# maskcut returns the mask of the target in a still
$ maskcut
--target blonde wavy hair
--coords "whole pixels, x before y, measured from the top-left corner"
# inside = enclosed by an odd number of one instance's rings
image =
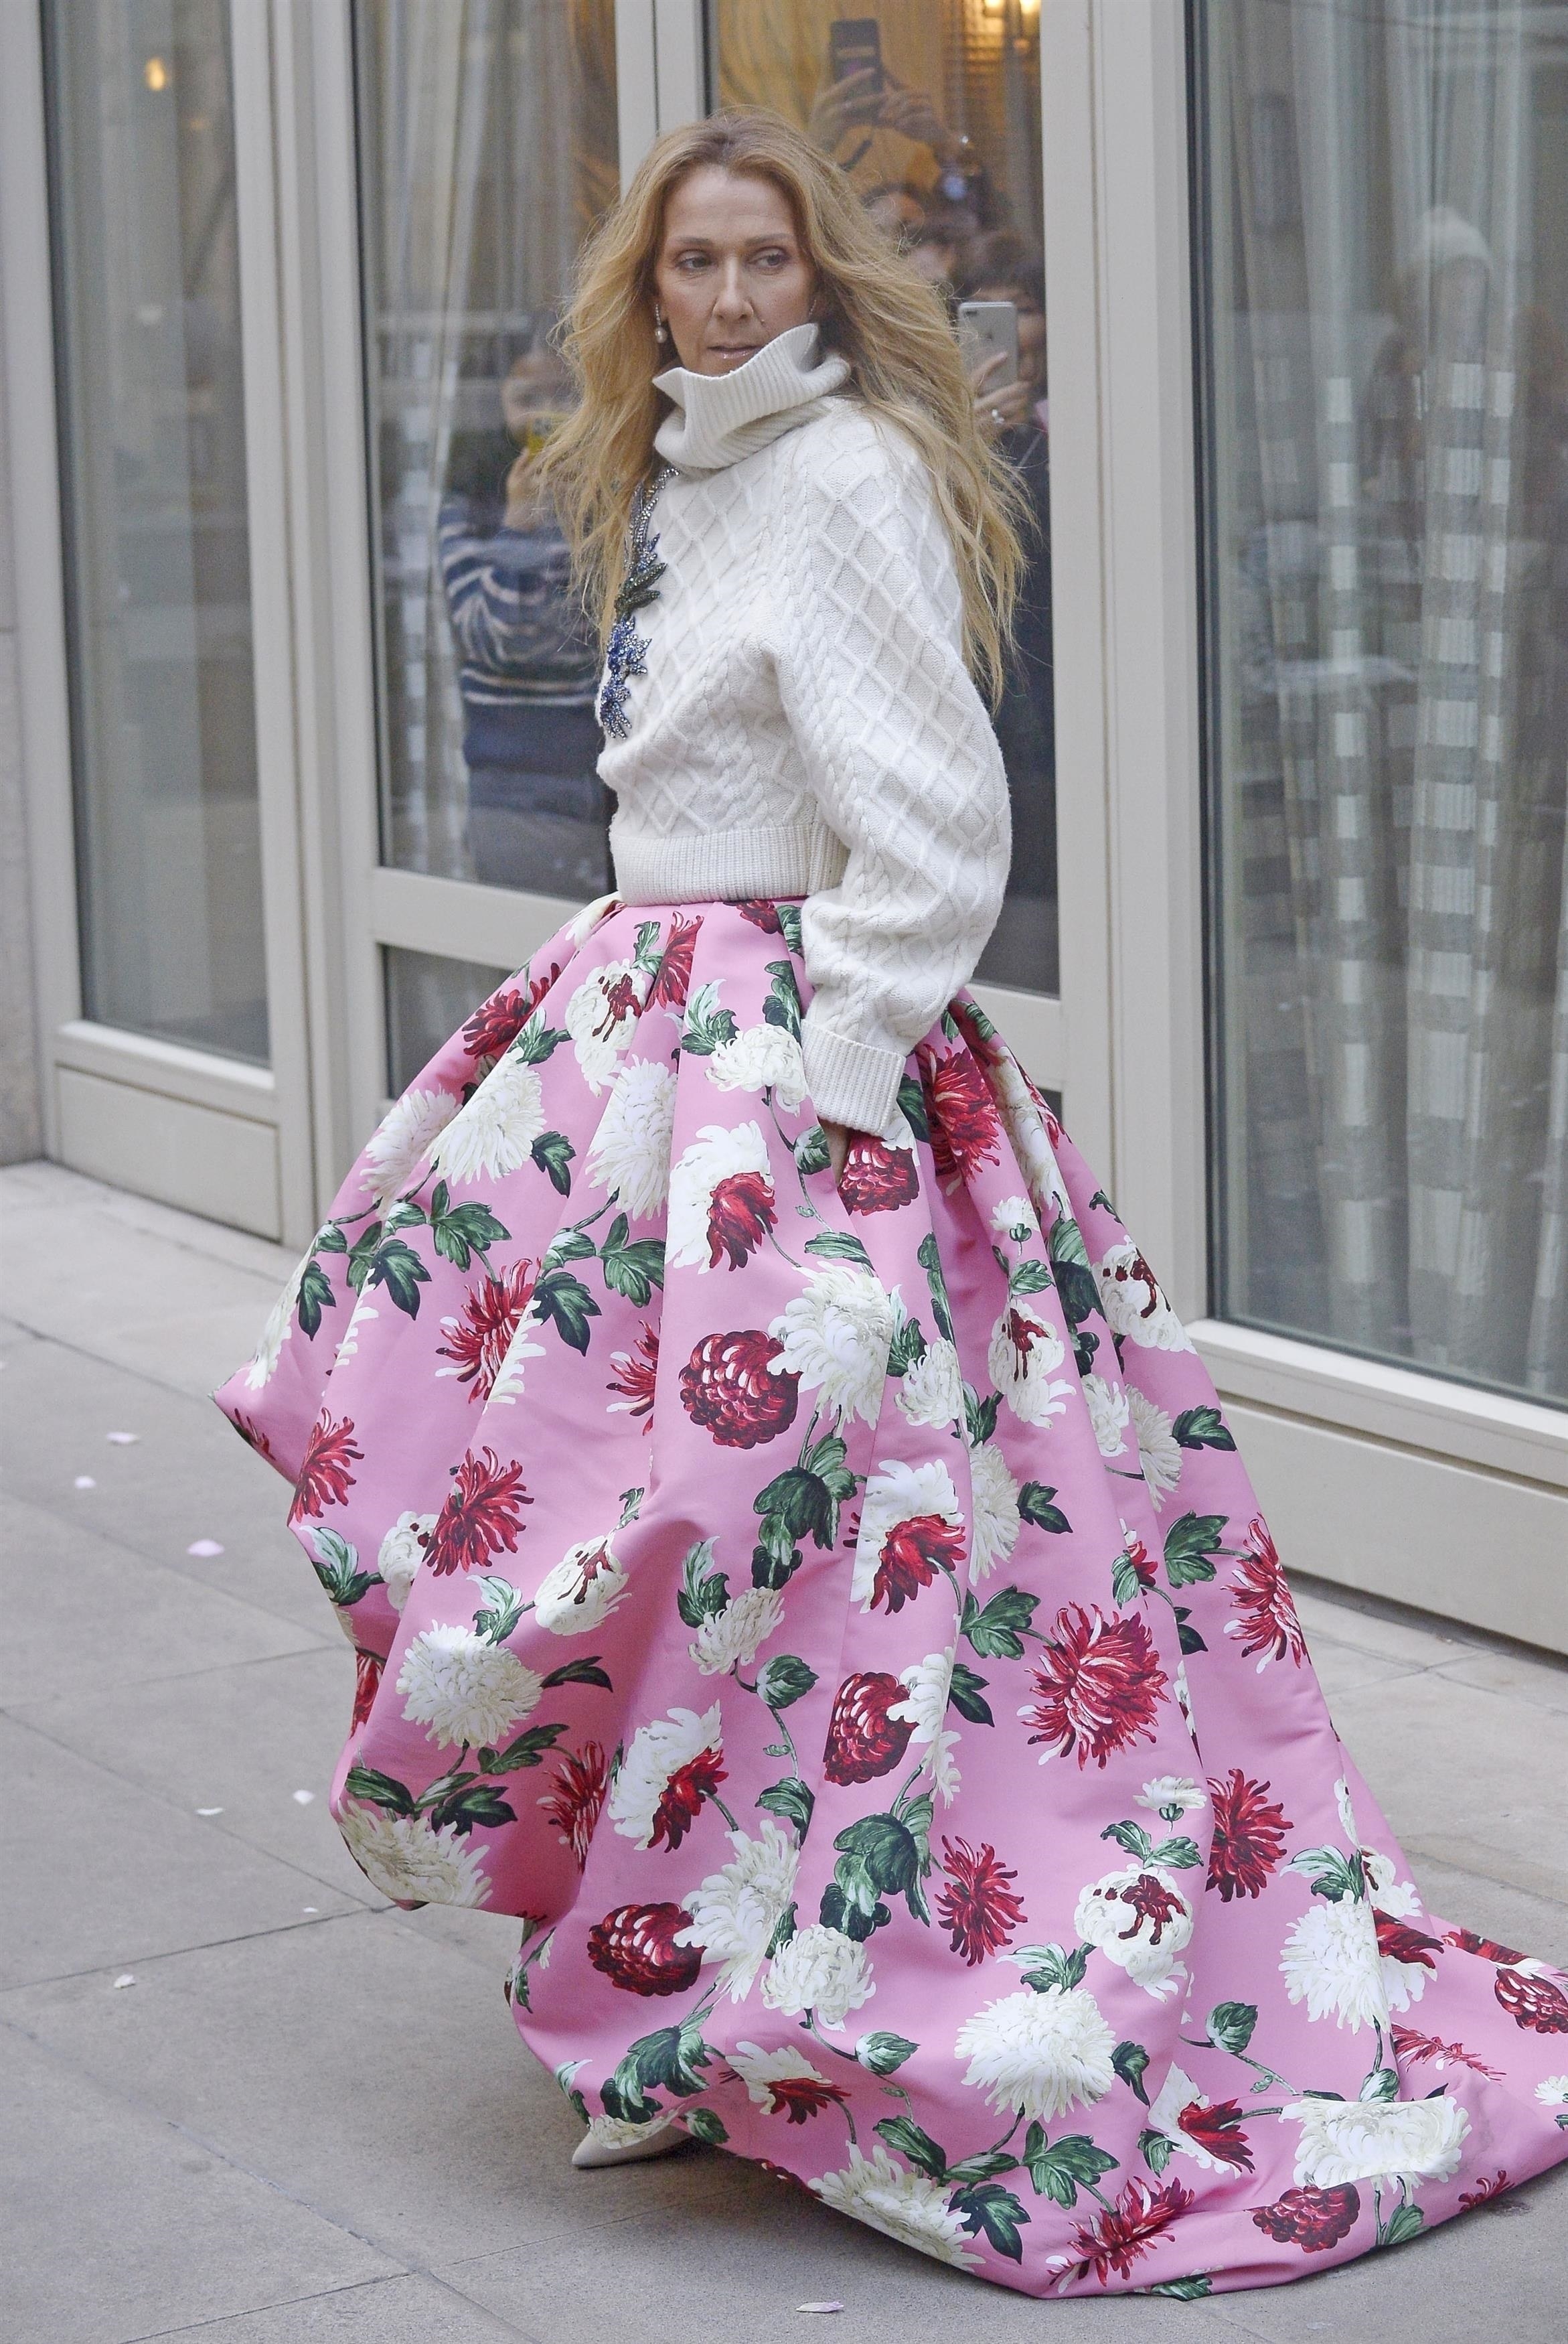
[[[636,493],[654,470],[653,437],[669,404],[651,381],[661,362],[654,322],[655,273],[670,194],[690,172],[707,166],[769,179],[786,197],[815,280],[823,345],[849,362],[851,389],[867,409],[902,431],[921,457],[951,543],[962,598],[964,652],[970,671],[994,703],[1000,696],[1024,555],[1025,501],[1010,468],[981,437],[957,339],[940,295],[888,242],[862,210],[845,176],[797,129],[770,110],[735,110],[668,132],[653,145],[622,198],[595,231],[581,257],[572,299],[556,338],[579,392],[578,403],[542,451],[538,475],[553,497],[588,611],[607,638],[623,571],[626,533]]]

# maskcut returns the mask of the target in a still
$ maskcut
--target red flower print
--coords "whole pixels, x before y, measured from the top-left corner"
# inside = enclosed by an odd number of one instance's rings
[[[1429,2036],[1396,2023],[1392,2026],[1392,2043],[1397,2061],[1429,2062],[1440,2069],[1450,2064],[1463,2066],[1500,2084],[1503,2079],[1502,2073],[1491,2067],[1459,2044],[1445,2044],[1434,2036]]]
[[[598,1743],[589,1740],[579,1752],[564,1753],[548,1792],[538,1802],[582,1870],[608,1790],[608,1768],[605,1752]]]
[[[679,1379],[681,1403],[693,1422],[709,1430],[719,1444],[748,1450],[784,1433],[796,1418],[799,1377],[789,1371],[775,1372],[771,1365],[781,1349],[773,1337],[760,1330],[746,1329],[708,1336],[696,1347]]]
[[[357,1670],[355,1692],[349,1733],[356,1732],[369,1717],[383,1672],[384,1662],[381,1657],[369,1652],[356,1651]]]
[[[754,1170],[727,1176],[718,1182],[711,1192],[708,1215],[709,1268],[717,1267],[721,1258],[727,1256],[731,1269],[741,1268],[777,1223],[777,1212],[772,1181],[767,1173]]]
[[[1252,2172],[1252,2153],[1242,2129],[1243,2113],[1236,2100],[1228,2100],[1207,2105],[1193,2100],[1177,2113],[1177,2128],[1208,2154],[1235,2172]]]
[[[933,1581],[940,1568],[956,1571],[965,1555],[965,1535],[962,1526],[950,1523],[942,1515],[910,1517],[893,1525],[881,1543],[872,1590],[871,1609],[884,1605],[893,1614]]]
[[[1194,2194],[1176,2179],[1158,2187],[1137,2177],[1127,2184],[1112,2206],[1109,2206],[1090,2224],[1078,2226],[1070,2243],[1082,2258],[1072,2276],[1081,2278],[1091,2270],[1103,2287],[1112,2271],[1124,2279],[1131,2276],[1132,2264],[1167,2235],[1172,2226],[1194,2203]]]
[[[1142,1589],[1154,1589],[1158,1583],[1158,1569],[1155,1561],[1141,1540],[1132,1533],[1127,1533],[1122,1552]]]
[[[636,974],[629,971],[618,977],[606,987],[604,993],[604,1013],[602,1022],[594,1029],[597,1036],[602,1038],[611,1035],[626,1016],[640,1017],[644,1005]]]
[[[1133,1916],[1128,1926],[1118,1934],[1122,1942],[1136,1938],[1145,1920],[1152,1924],[1148,1944],[1160,1945],[1166,1927],[1186,1917],[1186,1905],[1177,1891],[1153,1873],[1141,1871],[1132,1882],[1114,1893],[1111,1901],[1121,1901],[1129,1907]]]
[[[1022,1900],[1006,1884],[1018,1878],[1016,1872],[1001,1864],[989,1843],[977,1851],[962,1841],[953,1843],[943,1838],[942,1869],[948,1880],[936,1896],[939,1921],[950,1931],[950,1950],[962,1954],[967,1964],[975,1965],[1010,1944],[1013,1932],[1027,1919]]]
[[[526,1024],[534,1004],[526,993],[515,987],[504,987],[481,1005],[462,1028],[463,1044],[470,1059],[497,1058],[508,1049]]]
[[[271,1461],[273,1455],[268,1436],[247,1417],[236,1409],[231,1420],[242,1438],[259,1456]]]
[[[660,1903],[644,1905],[628,1904],[606,1915],[588,1935],[588,1953],[590,1963],[617,1986],[645,1996],[668,1995],[684,1991],[696,1982],[701,1966],[701,1947],[675,1944],[677,1934],[689,1926],[689,1917],[678,1904]]]
[[[520,1508],[534,1501],[521,1484],[521,1464],[504,1465],[488,1447],[467,1454],[453,1470],[454,1482],[428,1540],[427,1561],[434,1575],[485,1569],[491,1556],[502,1549],[514,1553],[523,1527]]]
[[[611,1353],[611,1365],[618,1372],[606,1388],[621,1395],[620,1404],[612,1406],[610,1412],[627,1412],[635,1417],[648,1417],[654,1406],[659,1343],[658,1331],[648,1322],[642,1327],[633,1350]]]
[[[1506,2192],[1510,2186],[1506,2169],[1500,2169],[1494,2176],[1480,2177],[1474,2189],[1461,2194],[1457,2204],[1461,2209],[1467,2210],[1484,2205]]]
[[[1038,1728],[1029,1741],[1050,1745],[1049,1754],[1076,1755],[1081,1769],[1092,1758],[1102,1769],[1112,1753],[1140,1739],[1153,1739],[1156,1712],[1169,1684],[1142,1618],[1135,1614],[1107,1618],[1098,1610],[1070,1604],[1058,1613],[1042,1655],[1032,1671],[1032,1703],[1021,1713],[1024,1722]]]
[[[1513,1965],[1527,1958],[1523,1953],[1508,1948],[1494,1941],[1462,1927],[1448,1931],[1444,1942],[1450,1946],[1462,1950],[1495,1964]]]
[[[839,1687],[829,1724],[823,1770],[827,1780],[842,1786],[861,1783],[891,1771],[901,1760],[913,1731],[913,1719],[891,1719],[890,1709],[908,1701],[908,1690],[895,1675],[873,1672],[850,1674]]]
[[[648,996],[648,1007],[684,1008],[688,998],[695,945],[701,924],[699,919],[684,920],[675,917],[659,959]]]
[[[911,1201],[918,1194],[919,1179],[915,1156],[911,1150],[891,1147],[876,1137],[858,1137],[850,1145],[839,1192],[848,1212],[865,1214],[896,1209]]]
[[[1521,2029],[1532,2030],[1543,2035],[1568,2034],[1568,1995],[1550,1980],[1506,1965],[1498,1970],[1494,1983],[1495,1998]]]
[[[980,1065],[968,1050],[958,1050],[939,1060],[930,1047],[923,1046],[918,1056],[921,1067],[930,1141],[937,1177],[945,1187],[973,1176],[982,1166],[1000,1158],[1000,1121],[995,1100]]]
[[[1238,1617],[1226,1631],[1240,1637],[1242,1652],[1278,1661],[1289,1656],[1298,1667],[1305,1661],[1305,1642],[1286,1579],[1272,1539],[1261,1517],[1253,1520],[1233,1576],[1236,1586],[1231,1601]]]
[[[1120,1285],[1145,1287],[1149,1298],[1140,1308],[1137,1315],[1143,1319],[1151,1318],[1159,1308],[1161,1293],[1153,1271],[1140,1252],[1135,1249],[1115,1263],[1111,1271],[1112,1281]]]
[[[1360,2196],[1352,2183],[1326,2187],[1302,2187],[1290,2188],[1275,2203],[1250,2209],[1255,2226],[1282,2243],[1297,2245],[1308,2253],[1326,2250],[1340,2242],[1354,2226],[1360,2212]]]
[[[668,1777],[654,1810],[648,1845],[651,1848],[664,1844],[672,1852],[679,1846],[700,1811],[703,1798],[714,1793],[728,1775],[719,1751],[709,1746],[674,1771]]]
[[[1435,1971],[1436,1965],[1432,1955],[1442,1951],[1442,1940],[1421,1932],[1406,1922],[1393,1918],[1374,1907],[1373,1916],[1380,1955],[1401,1963]]]
[[[781,935],[782,929],[777,904],[769,899],[741,899],[735,902],[733,908],[764,934]]]
[[[1227,1781],[1209,1780],[1214,1825],[1205,1886],[1218,1891],[1223,1903],[1240,1896],[1257,1898],[1278,1866],[1283,1853],[1284,1834],[1292,1828],[1281,1805],[1266,1797],[1271,1783],[1251,1781],[1234,1768]]]
[[[290,1525],[304,1518],[319,1517],[327,1506],[343,1503],[357,1477],[348,1470],[351,1463],[363,1462],[363,1451],[353,1442],[354,1421],[347,1418],[336,1424],[324,1408],[307,1440],[287,1518]]]
[[[441,1321],[448,1340],[437,1349],[437,1355],[454,1361],[457,1380],[470,1385],[469,1399],[481,1404],[487,1401],[520,1319],[533,1296],[533,1265],[522,1261],[497,1278],[486,1277],[466,1296],[461,1314]]]

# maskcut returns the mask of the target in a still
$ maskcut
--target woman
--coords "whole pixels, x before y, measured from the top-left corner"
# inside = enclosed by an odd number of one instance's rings
[[[1332,1733],[1280,1568],[1211,1388],[1147,1264],[962,983],[997,913],[1008,867],[1005,778],[975,682],[998,675],[1020,551],[942,308],[798,133],[755,115],[699,124],[659,141],[587,258],[567,343],[584,396],[548,458],[561,516],[609,637],[602,702],[620,894],[588,908],[475,1015],[382,1123],[224,1408],[294,1484],[291,1519],[360,1653],[358,1695],[333,1807],[362,1868],[392,1898],[485,1905],[524,1921],[509,1987],[518,2026],[588,2126],[587,2162],[697,2137],[800,2177],[819,2199],[951,2264],[1033,2293],[1267,2285],[1398,2239],[1562,2156],[1568,1993],[1542,1965],[1424,1917],[1394,1841]]]

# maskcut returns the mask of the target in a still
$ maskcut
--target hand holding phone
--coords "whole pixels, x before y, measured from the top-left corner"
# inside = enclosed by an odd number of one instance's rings
[[[960,344],[970,370],[990,361],[999,361],[987,375],[987,387],[1000,390],[1019,379],[1020,352],[1017,304],[1010,301],[968,301],[959,304],[958,318]]]

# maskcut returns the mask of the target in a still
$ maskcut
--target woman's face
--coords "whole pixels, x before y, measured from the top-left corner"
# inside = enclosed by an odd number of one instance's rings
[[[809,319],[816,293],[815,274],[800,246],[790,207],[779,188],[769,179],[705,165],[689,173],[669,197],[655,274],[656,291],[680,364],[690,372],[719,376],[732,371],[778,335]]]

